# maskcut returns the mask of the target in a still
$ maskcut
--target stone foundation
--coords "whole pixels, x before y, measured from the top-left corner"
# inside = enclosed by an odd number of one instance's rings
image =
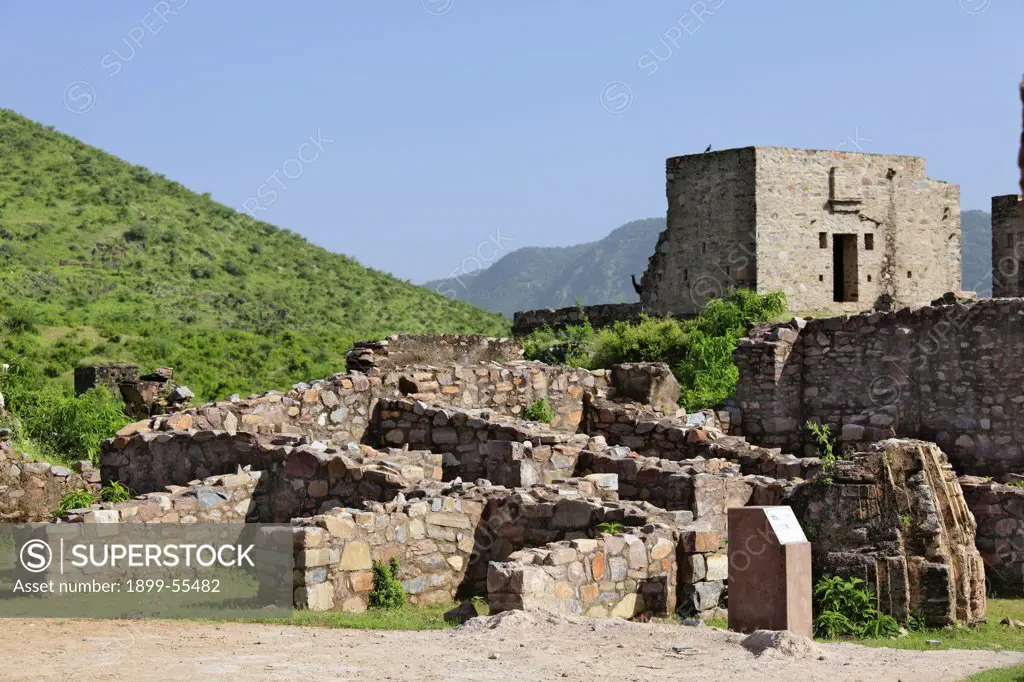
[[[976,477],[961,477],[960,482],[966,502],[977,522],[976,545],[985,563],[986,575],[990,588],[1001,594],[1024,595],[1024,488],[1002,484]]]

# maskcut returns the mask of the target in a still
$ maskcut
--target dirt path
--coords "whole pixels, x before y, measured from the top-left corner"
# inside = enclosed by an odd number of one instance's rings
[[[906,652],[849,645],[814,645],[803,639],[755,656],[740,645],[743,636],[714,629],[601,620],[564,620],[519,612],[475,620],[458,630],[413,632],[379,632],[228,623],[218,624],[175,621],[98,621],[0,620],[0,676],[6,680],[217,679],[275,680],[308,679],[366,680],[651,680],[871,680],[956,680],[983,669],[1024,662],[1024,654],[981,651]]]

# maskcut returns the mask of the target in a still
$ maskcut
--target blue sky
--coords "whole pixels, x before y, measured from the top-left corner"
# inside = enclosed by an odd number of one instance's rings
[[[1015,157],[1021,115],[1015,87],[1024,69],[1024,3],[1017,0],[881,0],[812,2],[615,0],[347,0],[296,2],[191,0],[94,2],[8,0],[0,5],[0,104],[205,193],[377,268],[420,283],[528,245],[567,245],[597,239],[628,220],[665,214],[664,159],[668,156],[756,144],[924,155],[931,177],[961,184],[963,207],[988,209],[990,196],[1016,190]]]

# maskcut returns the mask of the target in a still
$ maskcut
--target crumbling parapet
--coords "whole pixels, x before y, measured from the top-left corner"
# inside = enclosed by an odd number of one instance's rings
[[[481,363],[506,363],[524,359],[524,350],[520,343],[514,339],[492,338],[476,335],[459,335],[437,334],[433,335],[392,335],[383,340],[356,342],[346,356],[346,371],[375,375],[398,369],[416,366],[473,365]]]

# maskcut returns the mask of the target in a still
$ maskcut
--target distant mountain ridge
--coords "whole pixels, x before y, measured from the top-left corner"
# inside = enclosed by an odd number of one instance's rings
[[[440,291],[478,307],[510,316],[516,311],[541,308],[573,306],[578,301],[584,305],[630,302],[639,300],[630,281],[630,273],[641,277],[660,234],[665,228],[665,218],[649,218],[626,223],[598,241],[567,247],[525,247],[511,252],[483,271],[454,279],[435,280],[422,285],[433,291]]]
[[[630,282],[630,273],[641,277],[655,248],[658,236],[665,228],[665,218],[649,218],[626,223],[598,241],[568,247],[526,247],[511,252],[483,271],[454,279],[433,280],[422,286],[468,302],[474,306],[512,316],[516,311],[573,306],[578,301],[584,305],[633,302],[639,300]],[[969,210],[961,213],[962,235],[962,289],[975,291],[981,296],[991,296],[991,215],[985,211]]]

